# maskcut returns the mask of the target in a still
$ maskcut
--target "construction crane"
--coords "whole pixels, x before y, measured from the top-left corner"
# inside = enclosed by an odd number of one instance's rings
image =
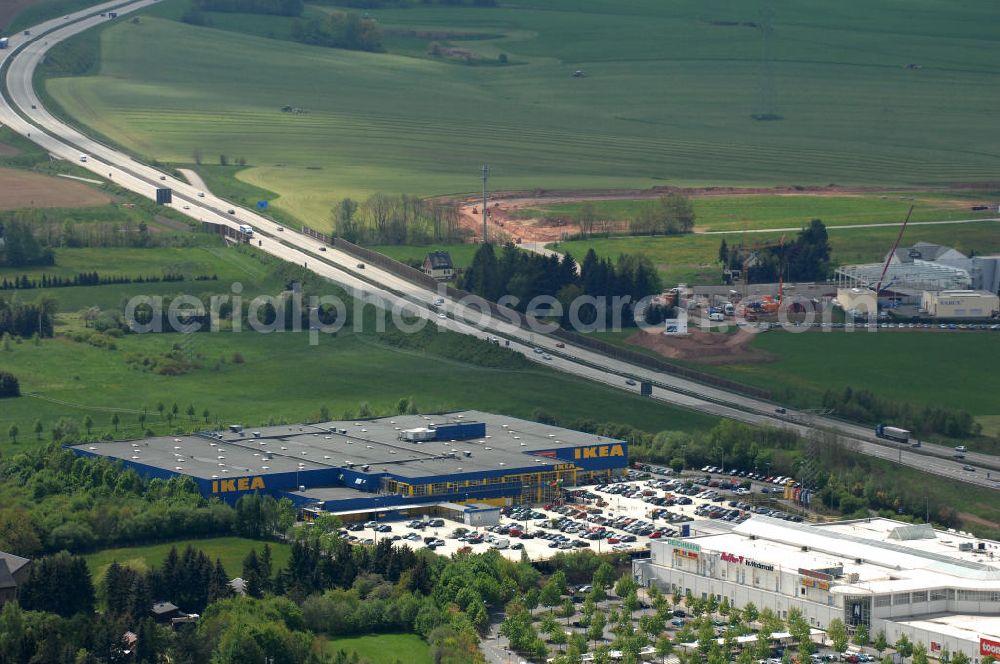
[[[881,290],[882,285],[890,264],[900,243],[902,237],[914,209],[914,205],[911,205],[890,252],[889,253],[886,260],[878,282],[874,291],[875,295],[876,301]]]

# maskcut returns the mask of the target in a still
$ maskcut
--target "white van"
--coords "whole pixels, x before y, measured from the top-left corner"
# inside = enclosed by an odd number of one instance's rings
[[[81,154],[79,158],[80,162],[87,162],[88,160],[88,156],[85,154]]]

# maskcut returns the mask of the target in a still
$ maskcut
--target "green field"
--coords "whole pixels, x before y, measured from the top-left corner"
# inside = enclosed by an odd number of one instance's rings
[[[174,546],[180,553],[189,545],[201,550],[213,561],[217,558],[221,560],[229,577],[234,578],[242,575],[242,562],[251,549],[255,549],[259,552],[263,549],[265,542],[236,537],[219,537],[214,538],[187,540],[143,546],[106,549],[84,556],[90,570],[96,577],[102,576],[110,562],[131,563],[149,569],[160,565]],[[291,553],[290,545],[278,542],[267,542],[272,552],[272,569],[276,571],[286,566]]]
[[[246,294],[278,293],[285,285],[270,272],[271,266],[262,262],[249,253],[235,251],[226,247],[221,239],[207,235],[192,236],[193,247],[161,247],[149,249],[121,248],[56,248],[56,266],[41,268],[0,268],[0,279],[12,280],[22,274],[38,281],[43,273],[71,277],[79,272],[98,271],[100,275],[159,276],[168,273],[185,274],[186,280],[182,282],[127,284],[37,289],[26,291],[0,291],[4,295],[15,293],[29,299],[41,296],[54,297],[59,303],[59,312],[74,312],[92,306],[108,309],[119,309],[123,301],[137,295],[169,295],[183,292],[197,295],[209,293],[228,294],[234,283],[241,283]],[[192,281],[197,276],[218,278],[214,280]]]
[[[372,192],[427,194],[476,191],[482,161],[491,163],[493,189],[648,187],[660,184],[872,184],[918,186],[995,180],[998,147],[991,109],[1000,101],[995,4],[981,0],[961,4],[930,0],[917,7],[852,0],[835,5],[785,3],[776,11],[771,41],[774,102],[762,101],[761,31],[718,23],[760,21],[758,6],[732,0],[663,2],[655,0],[532,0],[498,8],[420,7],[369,11],[388,32],[405,28],[504,35],[498,38],[449,40],[483,58],[508,53],[511,66],[470,66],[428,58],[414,38],[387,36],[388,53],[364,53],[304,46],[284,41],[276,20],[272,38],[230,31],[261,32],[258,18],[211,15],[211,24],[229,29],[190,26],[173,20],[189,0],[166,0],[139,23],[113,23],[102,32],[99,75],[48,81],[48,91],[67,111],[102,134],[145,157],[190,164],[197,149],[211,162],[220,154],[245,158],[251,167],[238,177],[279,194],[276,206],[314,226],[328,225],[332,202],[345,195],[360,197]],[[761,123],[750,116],[771,109],[785,119]],[[303,114],[282,113],[284,104],[302,108]]]
[[[120,415],[119,436],[142,436],[139,414],[149,412],[146,425],[163,432],[170,427],[154,408],[161,401],[169,408],[176,402],[182,413],[175,425],[187,430],[203,426],[201,411],[210,410],[210,423],[239,421],[248,424],[315,419],[324,405],[337,416],[353,412],[366,400],[376,412],[390,412],[400,398],[413,396],[421,411],[478,408],[530,418],[537,407],[566,419],[592,418],[600,411],[603,420],[623,422],[651,430],[711,427],[714,419],[574,379],[544,367],[495,368],[454,360],[456,343],[469,343],[457,335],[432,335],[428,344],[410,349],[390,347],[369,323],[363,331],[341,330],[334,338],[321,334],[318,346],[310,346],[306,333],[259,334],[248,331],[193,335],[188,353],[199,365],[188,373],[171,377],[133,367],[128,358],[160,358],[183,339],[175,334],[127,335],[115,340],[118,349],[108,350],[72,340],[70,334],[42,341],[39,347],[28,341],[13,344],[0,358],[3,368],[19,376],[23,397],[3,401],[4,422],[20,428],[17,445],[36,445],[31,431],[36,417],[48,428],[61,416],[81,421],[90,414],[97,434],[112,431],[112,415]],[[241,282],[244,296],[280,292],[285,287],[274,262],[251,251],[226,248],[210,236],[197,236],[204,245],[187,248],[126,249],[57,249],[54,273],[71,274],[92,265],[108,273],[155,274],[180,269],[185,275],[216,274],[219,280],[5,291],[23,298],[55,297],[61,313],[57,330],[76,331],[83,327],[76,313],[90,305],[118,311],[126,299],[137,294],[230,294],[232,282]],[[182,414],[190,403],[197,412],[193,421]],[[7,270],[0,275],[12,278],[24,270]],[[232,360],[238,351],[244,362]],[[37,279],[41,270],[28,272]]]
[[[745,239],[741,232],[721,235],[687,235],[664,237],[619,237],[566,241],[547,245],[562,252],[569,252],[580,261],[591,247],[602,257],[615,258],[621,254],[641,254],[649,257],[657,267],[665,283],[712,284],[721,283],[721,268],[718,262],[718,248],[723,237],[731,247]],[[919,241],[938,243],[956,248],[964,253],[988,254],[1000,251],[1000,221],[982,221],[967,224],[918,226],[909,227],[903,237],[903,245],[907,246]],[[898,235],[898,227],[854,229],[829,229],[829,235],[833,261],[837,264],[847,264],[882,261]],[[791,239],[795,234],[778,232],[747,234],[745,241],[750,244],[768,240]]]
[[[995,195],[984,194],[963,200],[960,195],[942,194],[887,193],[860,195],[772,195],[698,196],[691,198],[696,215],[696,231],[736,231],[775,228],[803,228],[814,218],[820,218],[829,226],[888,223],[898,223],[904,219],[910,206],[914,206],[911,222],[997,217],[994,207],[987,211],[973,211],[969,208],[981,200],[990,202]],[[628,220],[636,217],[642,205],[650,205],[650,200],[598,200],[591,203],[599,219],[613,221]],[[578,215],[584,202],[554,204],[520,210],[516,216],[523,218],[534,218],[546,216],[567,216],[573,218]]]
[[[330,656],[342,649],[349,654],[356,653],[359,658],[365,659],[372,664],[395,664],[400,661],[409,664],[434,664],[428,644],[417,635],[407,634],[380,634],[355,637],[336,638],[326,642],[326,651]]]
[[[1000,416],[1000,404],[995,397],[1000,387],[1000,358],[995,351],[998,341],[996,333],[987,332],[891,331],[880,330],[876,333],[812,332],[797,334],[777,331],[758,335],[753,342],[754,347],[772,354],[778,359],[771,363],[700,366],[705,370],[742,382],[770,388],[778,395],[787,390],[803,403],[822,395],[826,389],[839,390],[848,386],[867,389],[890,400],[922,405],[938,405],[967,411],[976,416]]]

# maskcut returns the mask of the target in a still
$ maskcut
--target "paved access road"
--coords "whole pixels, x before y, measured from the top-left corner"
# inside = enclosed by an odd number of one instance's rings
[[[948,456],[949,450],[926,445],[920,453],[877,442],[867,428],[790,411],[777,417],[775,405],[617,360],[575,346],[557,347],[556,340],[499,320],[481,321],[477,310],[445,298],[443,319],[429,307],[440,295],[371,265],[358,270],[356,258],[330,247],[321,252],[319,242],[290,230],[279,231],[276,222],[213,196],[210,192],[144,164],[123,153],[90,138],[55,118],[45,109],[32,88],[34,71],[51,45],[108,20],[97,15],[112,8],[122,16],[153,4],[156,0],[138,0],[129,4],[107,3],[32,27],[30,37],[12,35],[9,49],[0,52],[0,65],[6,64],[5,97],[0,102],[0,121],[59,157],[74,163],[152,200],[158,187],[170,187],[174,193],[174,208],[195,219],[236,226],[247,222],[257,230],[260,249],[288,261],[300,264],[342,286],[358,298],[381,298],[386,308],[410,309],[413,313],[456,332],[484,338],[498,334],[510,342],[510,349],[567,373],[622,389],[638,391],[638,387],[625,384],[626,377],[654,382],[653,399],[754,424],[765,424],[794,430],[803,435],[829,430],[861,453],[896,461],[925,471],[979,485],[1000,488],[983,467],[977,472],[966,472]],[[1000,469],[1000,458],[969,453],[965,462]],[[536,347],[543,348],[552,360],[532,351]]]

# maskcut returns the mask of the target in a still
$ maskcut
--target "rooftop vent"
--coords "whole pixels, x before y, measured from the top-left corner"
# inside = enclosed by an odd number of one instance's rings
[[[470,457],[472,456],[472,452],[469,450],[464,450],[463,453],[465,457]]]
[[[261,432],[259,431],[253,431],[252,434],[254,438],[258,438],[258,440],[261,436]]]
[[[242,433],[243,429],[242,425],[236,424],[230,424],[229,427],[230,432],[235,433]]]
[[[370,465],[366,464],[362,466],[362,471],[367,472],[369,471],[370,467]]]

